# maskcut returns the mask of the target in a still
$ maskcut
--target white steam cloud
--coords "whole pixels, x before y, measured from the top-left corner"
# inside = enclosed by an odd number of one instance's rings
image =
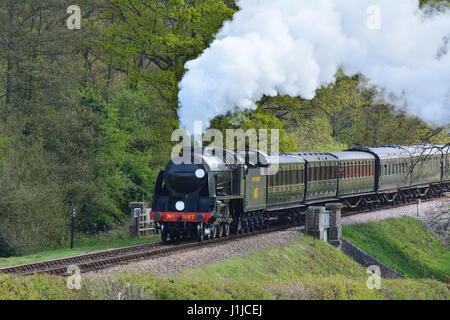
[[[449,51],[450,27],[450,10],[425,17],[416,0],[238,0],[240,9],[234,16],[232,21],[226,23],[210,47],[198,58],[185,64],[188,71],[180,84],[179,98],[181,106],[179,113],[182,127],[192,132],[194,120],[201,121],[208,126],[210,119],[239,107],[243,109],[255,109],[255,103],[265,95],[273,96],[283,94],[311,99],[315,96],[315,92],[321,85],[332,82],[338,66],[343,65],[347,74],[360,72],[371,79],[372,84],[380,86],[397,95],[405,98],[409,112],[426,120],[438,123],[450,122],[450,55]]]

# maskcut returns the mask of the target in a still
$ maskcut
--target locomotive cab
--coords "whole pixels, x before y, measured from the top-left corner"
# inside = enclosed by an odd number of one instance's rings
[[[239,159],[234,163],[227,162],[226,153],[219,155],[206,152],[203,148],[202,153],[195,153],[190,161],[184,161],[180,158],[170,161],[164,170],[159,173],[156,183],[151,216],[161,227],[162,240],[166,242],[168,238],[175,240],[196,237],[200,241],[207,237],[213,238],[217,236],[228,235],[231,227],[232,220],[229,204],[230,200],[241,197],[241,178],[243,167]]]

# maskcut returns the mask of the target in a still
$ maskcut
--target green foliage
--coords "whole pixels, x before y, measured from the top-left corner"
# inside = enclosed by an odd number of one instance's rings
[[[444,247],[443,243],[432,234],[432,232],[424,228],[418,220],[410,217],[406,217],[399,219],[392,218],[383,221],[365,224],[355,225],[343,228],[344,237],[368,253],[372,255],[406,276],[414,278],[430,278],[445,281],[449,279],[450,271],[450,253],[448,249]]]
[[[217,129],[221,131],[224,138],[223,145],[226,146],[226,129],[241,129],[245,131],[251,129],[255,129],[258,135],[259,130],[263,129],[267,130],[267,150],[272,151],[272,137],[271,130],[279,130],[279,148],[281,152],[293,152],[298,150],[296,144],[295,138],[287,133],[285,129],[282,121],[272,114],[263,110],[259,109],[254,112],[244,113],[246,112],[237,112],[235,113],[217,117],[211,121],[211,128]]]
[[[261,288],[245,282],[240,282],[220,283],[209,281],[204,281],[200,282],[181,279],[157,279],[153,277],[148,273],[141,274],[129,273],[123,273],[116,276],[109,276],[103,279],[88,281],[83,285],[91,298],[104,299],[116,299],[118,298],[128,300],[199,300],[203,299],[230,300],[241,300],[250,298],[257,299],[267,299],[271,296]]]
[[[351,279],[343,277],[323,278],[319,278],[309,277],[301,281],[272,283],[263,287],[272,294],[275,299],[284,300],[447,300],[450,296],[448,289],[444,284],[429,280],[383,280],[381,290],[369,290],[365,282],[358,279]]]
[[[36,276],[20,277],[9,275],[0,275],[0,300],[66,300],[83,299],[82,292],[75,290],[69,290],[66,286],[66,281],[63,277],[41,276]]]
[[[231,18],[233,11],[222,0],[194,0],[188,1],[180,0],[164,1],[144,0],[140,1],[114,0],[110,12],[113,17],[114,22],[104,36],[104,40],[100,45],[108,60],[114,67],[127,73],[128,79],[133,87],[141,86],[148,87],[158,92],[162,98],[172,103],[176,103],[177,85],[184,72],[184,65],[187,61],[197,57],[209,44],[225,20]]]
[[[60,190],[60,186],[55,175],[56,163],[43,149],[39,144],[33,144],[26,141],[15,141],[7,150],[6,157],[0,170],[0,248],[3,253],[16,254],[23,254],[35,251],[43,248],[50,249],[58,248],[63,244],[66,237],[67,220],[63,215],[63,205]]]

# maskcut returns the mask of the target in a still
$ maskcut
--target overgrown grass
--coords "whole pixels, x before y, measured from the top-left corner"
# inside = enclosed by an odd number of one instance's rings
[[[67,257],[77,255],[84,254],[101,250],[124,247],[146,243],[159,241],[160,236],[158,235],[136,238],[130,237],[126,231],[121,229],[118,229],[98,235],[94,237],[83,237],[75,242],[73,249],[65,248],[56,250],[46,251],[28,255],[15,257],[0,258],[0,268],[3,267],[12,266],[29,263]]]
[[[344,237],[365,251],[406,276],[413,278],[429,278],[444,281],[450,281],[450,251],[444,246],[442,242],[438,239],[417,220],[410,217],[405,217],[401,218],[393,218],[382,221],[343,227],[343,233]]]
[[[23,277],[25,276],[0,275],[0,300],[65,300],[82,299],[86,298],[85,291],[75,290],[69,290],[66,285],[65,279],[61,277],[50,276],[44,275]]]

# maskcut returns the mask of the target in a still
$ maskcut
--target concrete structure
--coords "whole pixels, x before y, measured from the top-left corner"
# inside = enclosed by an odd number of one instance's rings
[[[305,230],[306,235],[308,235],[320,240],[325,241],[339,248],[342,231],[341,226],[341,213],[343,206],[339,203],[331,203],[326,205],[326,207],[321,207],[313,206],[309,207],[306,213]]]

